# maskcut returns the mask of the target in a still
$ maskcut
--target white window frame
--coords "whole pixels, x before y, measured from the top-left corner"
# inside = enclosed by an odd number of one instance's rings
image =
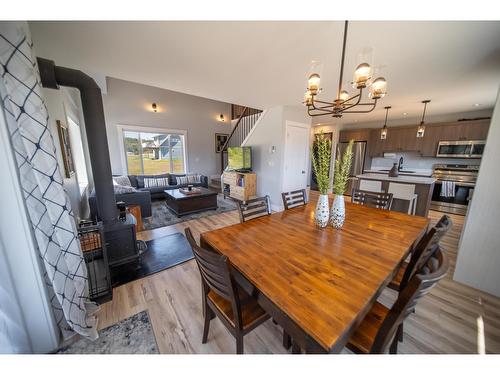
[[[189,165],[187,148],[188,142],[188,132],[185,130],[175,129],[171,129],[155,127],[151,127],[132,125],[126,125],[118,124],[117,127],[119,149],[121,157],[121,169],[123,175],[128,175],[128,167],[125,147],[124,144],[124,131],[135,132],[139,133],[144,132],[170,134],[182,135],[184,139],[183,155],[185,168],[185,173],[188,174],[189,172]]]

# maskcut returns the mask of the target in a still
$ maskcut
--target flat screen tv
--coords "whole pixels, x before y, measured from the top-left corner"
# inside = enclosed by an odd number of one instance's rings
[[[251,147],[228,147],[228,170],[245,171],[251,171],[252,167],[251,160]]]

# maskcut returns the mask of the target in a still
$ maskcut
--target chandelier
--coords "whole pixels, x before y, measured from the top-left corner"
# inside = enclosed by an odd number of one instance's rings
[[[368,63],[364,62],[358,65],[355,70],[352,84],[353,88],[359,90],[357,94],[350,97],[348,92],[342,88],[344,64],[348,26],[348,21],[345,21],[342,52],[340,74],[337,95],[336,99],[331,102],[323,101],[317,99],[317,95],[321,92],[320,83],[320,76],[318,72],[313,71],[309,76],[307,90],[305,94],[303,104],[307,105],[308,113],[311,117],[327,115],[332,115],[332,117],[340,118],[345,113],[368,113],[374,110],[378,100],[382,98],[386,95],[387,83],[384,77],[379,77],[372,81],[373,69]],[[361,102],[363,90],[369,88],[369,98],[372,100],[368,102]]]

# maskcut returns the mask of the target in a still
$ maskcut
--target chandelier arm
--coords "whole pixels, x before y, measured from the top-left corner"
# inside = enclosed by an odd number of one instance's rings
[[[322,112],[333,113],[333,111],[329,109],[323,108],[319,107],[321,108],[311,108],[311,110],[319,111]]]
[[[360,103],[360,102],[362,98],[362,89],[360,89],[360,93],[357,96],[357,100],[356,102],[349,105],[344,108],[347,109],[348,109],[361,104]]]
[[[372,106],[372,108],[368,110],[364,111],[343,111],[343,113],[369,113],[373,111],[376,107],[376,103],[373,103]]]
[[[333,108],[333,107],[332,103],[324,102],[320,101],[316,101],[323,104],[328,104],[325,106],[320,106],[318,107],[316,106],[314,100],[311,105],[307,107],[312,107],[312,109],[317,110],[324,110],[326,108]]]
[[[320,114],[308,114],[312,117],[316,117],[321,116],[331,115],[334,113],[322,113]]]
[[[313,103],[317,102],[321,104],[327,104],[331,106],[333,106],[333,103],[331,102],[324,101],[318,100],[314,100],[312,101]]]
[[[352,100],[357,98],[361,96],[361,95],[359,92],[357,95],[353,96],[342,102],[342,104],[350,102]]]

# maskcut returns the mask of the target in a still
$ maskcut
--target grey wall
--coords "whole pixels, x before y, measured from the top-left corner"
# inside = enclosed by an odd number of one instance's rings
[[[187,131],[188,171],[210,175],[220,174],[220,154],[215,154],[215,133],[230,133],[230,116],[231,108],[230,104],[185,94],[108,77],[107,83],[108,93],[103,96],[106,121],[108,142],[110,151],[112,170],[114,174],[126,174],[126,167],[122,162],[123,158],[119,145],[120,140],[117,125],[127,125],[141,127],[148,127],[183,130]],[[159,106],[159,112],[155,113],[150,109],[153,102]],[[221,112],[225,117],[227,122],[221,122],[217,120]]]
[[[500,297],[500,237],[498,231],[500,219],[500,195],[498,194],[500,181],[499,171],[500,159],[500,92],[499,94],[491,123],[487,142],[483,156],[476,186],[471,204],[465,222],[465,226],[460,243],[454,279],[455,280]]]

